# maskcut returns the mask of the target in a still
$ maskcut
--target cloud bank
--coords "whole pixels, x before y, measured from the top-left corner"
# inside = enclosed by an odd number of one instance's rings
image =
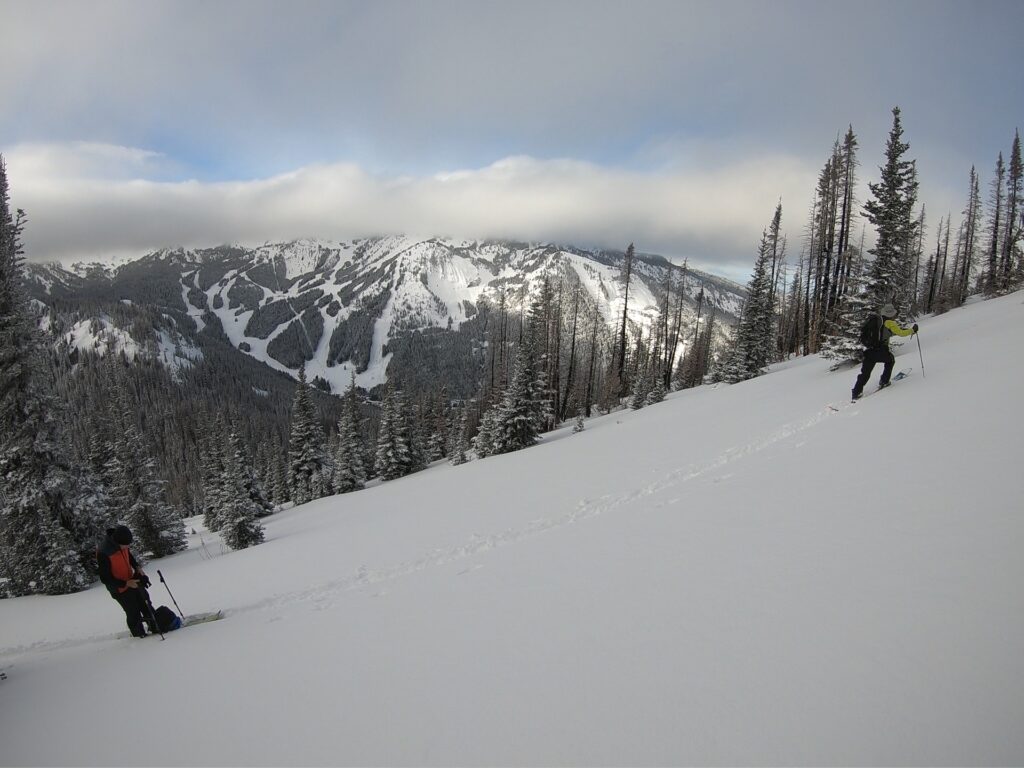
[[[781,196],[803,199],[813,184],[814,171],[790,156],[764,157],[721,167],[651,171],[612,169],[581,161],[510,157],[481,168],[418,176],[374,175],[354,164],[311,165],[269,178],[235,182],[161,181],[145,177],[158,174],[165,160],[155,153],[124,147],[81,143],[70,145],[23,145],[6,152],[13,204],[27,210],[26,250],[30,259],[67,261],[106,255],[137,254],[167,246],[206,246],[228,243],[252,244],[306,237],[340,240],[385,234],[519,239],[622,248],[633,240],[639,249],[678,258],[689,257],[722,270],[747,272],[759,236]]]

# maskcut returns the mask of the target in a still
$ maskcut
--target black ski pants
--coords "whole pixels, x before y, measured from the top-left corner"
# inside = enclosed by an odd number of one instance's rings
[[[870,378],[876,363],[883,363],[884,367],[878,385],[883,386],[889,383],[895,361],[893,353],[886,347],[876,347],[865,351],[861,371],[856,381],[853,391],[855,396],[860,394]]]
[[[112,597],[116,600],[125,612],[127,625],[132,635],[138,637],[144,637],[146,633],[142,622],[149,626],[151,632],[155,631],[150,614],[150,598],[146,590],[141,586],[134,589],[129,588],[119,593],[112,593]]]

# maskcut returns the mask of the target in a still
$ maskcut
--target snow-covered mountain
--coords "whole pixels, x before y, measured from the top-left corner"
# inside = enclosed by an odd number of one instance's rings
[[[811,357],[792,361],[753,381],[676,392],[661,404],[593,419],[579,435],[563,427],[534,448],[453,467],[446,464],[359,492],[319,500],[266,518],[267,542],[234,553],[198,526],[188,551],[149,564],[156,603],[174,605],[155,573],[160,569],[181,608],[188,613],[224,608],[224,620],[141,641],[125,637],[124,614],[99,584],[80,594],[0,600],[0,763],[16,765],[1024,765],[1024,615],[1019,594],[1024,578],[1022,499],[1024,294],[1019,293],[920,320],[924,372],[915,340],[897,350],[897,365],[914,371],[891,388],[850,405],[854,370],[829,373],[829,361]]]
[[[579,285],[611,327],[621,318],[623,293],[619,277],[623,254],[549,245],[390,237],[339,243],[305,240],[253,248],[165,249],[133,261],[114,264],[30,265],[29,273],[35,298],[45,303],[56,299],[107,298],[155,308],[183,321],[169,330],[184,333],[188,324],[200,333],[211,324],[238,350],[293,376],[305,362],[308,378],[321,378],[337,393],[347,388],[353,369],[359,386],[370,390],[397,373],[388,367],[402,338],[431,328],[456,334],[478,314],[481,301],[497,302],[503,291],[511,310],[519,313],[546,277],[565,286]],[[658,256],[639,255],[629,296],[629,317],[638,329],[650,329],[657,315],[669,262]],[[734,320],[743,302],[744,289],[728,280],[689,269],[685,288],[688,304],[683,314],[684,329],[693,325],[700,291],[726,326]],[[79,317],[78,322],[90,322],[94,317]]]

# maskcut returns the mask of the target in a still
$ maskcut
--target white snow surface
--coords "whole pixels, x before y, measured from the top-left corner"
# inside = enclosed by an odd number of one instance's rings
[[[1021,491],[1024,294],[1019,293],[921,321],[925,377],[914,340],[897,351],[897,368],[914,367],[910,378],[855,404],[848,403],[855,370],[829,373],[827,360],[797,359],[752,382],[678,392],[657,406],[592,419],[580,435],[565,426],[533,449],[453,467],[443,463],[411,477],[284,511],[266,520],[267,542],[232,553],[199,527],[189,551],[148,564],[155,603],[174,606],[155,574],[159,568],[186,613],[225,609],[225,619],[142,640],[127,638],[120,609],[99,584],[79,595],[0,600],[0,762],[5,765],[972,765],[1024,765],[1024,518]]]

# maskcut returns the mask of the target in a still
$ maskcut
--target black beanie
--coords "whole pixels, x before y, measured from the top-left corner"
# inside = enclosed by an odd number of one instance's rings
[[[133,540],[133,536],[129,528],[123,525],[119,525],[113,529],[111,536],[114,542],[120,545],[130,545]]]

